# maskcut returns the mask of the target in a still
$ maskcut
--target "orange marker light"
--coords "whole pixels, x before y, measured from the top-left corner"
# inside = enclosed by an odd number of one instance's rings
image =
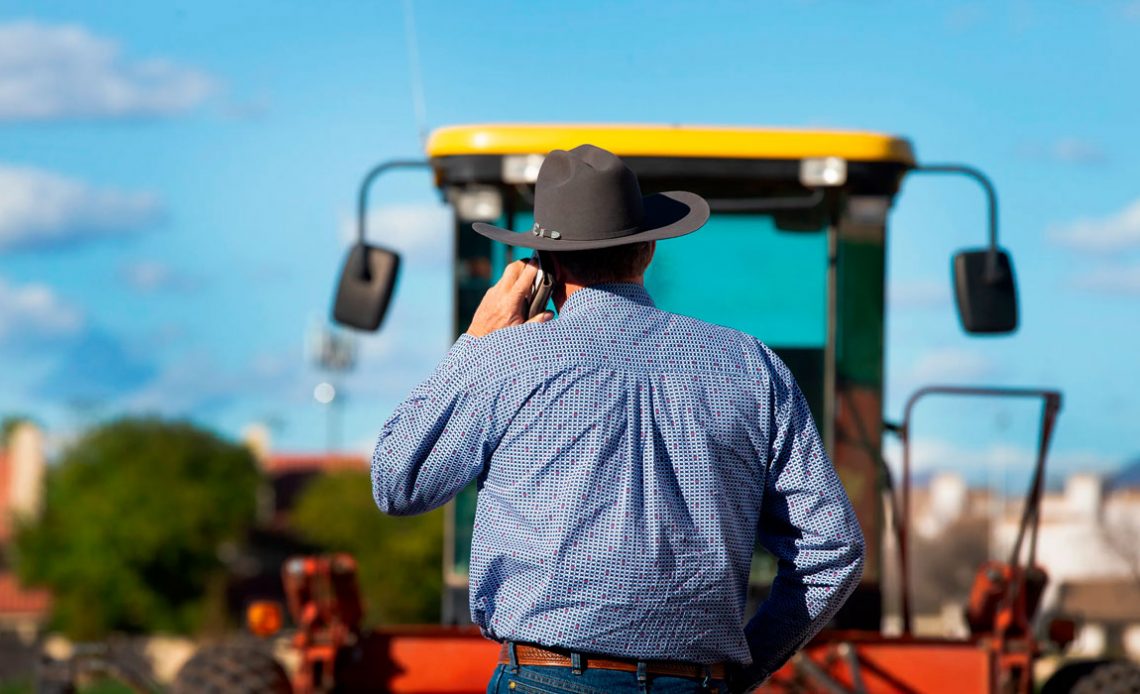
[[[247,606],[246,617],[247,626],[250,632],[259,637],[270,637],[282,629],[283,619],[281,606],[276,601],[261,600],[252,602]]]

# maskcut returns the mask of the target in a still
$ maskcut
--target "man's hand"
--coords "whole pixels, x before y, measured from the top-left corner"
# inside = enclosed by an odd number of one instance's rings
[[[545,322],[553,318],[553,312],[546,311],[528,320],[527,315],[530,294],[537,272],[537,267],[525,259],[508,264],[499,282],[488,290],[475,313],[470,326],[466,332],[475,337],[481,337],[499,329],[525,323],[536,323]]]

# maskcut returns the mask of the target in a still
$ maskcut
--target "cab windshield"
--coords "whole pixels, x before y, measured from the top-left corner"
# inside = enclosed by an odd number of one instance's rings
[[[657,243],[655,257],[646,276],[646,287],[660,308],[740,330],[758,338],[778,353],[794,373],[818,421],[823,395],[823,357],[827,334],[827,235],[823,228],[815,232],[792,232],[777,230],[770,216],[714,214],[703,228],[689,235]]]
[[[704,227],[689,235],[659,242],[646,277],[646,287],[658,308],[733,328],[754,336],[772,348],[792,370],[818,422],[823,402],[823,362],[827,331],[827,236],[825,227],[812,231],[786,231],[778,229],[770,215],[714,213]],[[492,244],[496,277],[510,255],[500,244]],[[534,222],[530,213],[516,213],[512,228],[527,228]]]

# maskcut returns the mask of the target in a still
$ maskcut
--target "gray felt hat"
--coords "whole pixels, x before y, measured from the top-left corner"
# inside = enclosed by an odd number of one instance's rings
[[[675,237],[690,233],[702,227],[709,217],[709,206],[702,197],[691,192],[675,191],[642,196],[637,177],[619,157],[596,146],[585,144],[570,150],[554,150],[547,155],[538,173],[535,190],[534,224],[531,230],[517,232],[483,223],[474,223],[474,230],[487,237],[506,244],[547,251],[569,251],[593,249]]]

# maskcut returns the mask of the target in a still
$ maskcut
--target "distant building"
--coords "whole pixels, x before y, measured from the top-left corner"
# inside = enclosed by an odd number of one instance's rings
[[[259,521],[247,539],[242,557],[232,565],[227,597],[231,612],[239,617],[250,600],[257,599],[285,600],[280,578],[281,569],[289,557],[323,551],[304,542],[291,528],[290,515],[306,486],[323,474],[345,470],[368,471],[368,461],[364,456],[347,453],[317,453],[273,452],[268,430],[262,424],[248,426],[243,433],[244,444],[251,450],[264,476],[259,502]]]
[[[42,487],[45,470],[45,458],[42,433],[34,424],[18,424],[12,431],[5,445],[0,442],[0,631],[16,631],[26,640],[31,640],[47,620],[51,605],[50,594],[45,590],[24,588],[19,583],[10,566],[8,551],[17,518],[39,514],[42,503]]]
[[[331,472],[346,470],[368,471],[368,462],[363,456],[344,453],[329,454],[311,453],[279,453],[269,455],[261,462],[263,471],[272,489],[272,511],[270,519],[271,524],[276,527],[285,527],[288,523],[288,514],[295,505],[307,485],[319,475]]]
[[[1079,633],[1070,651],[1076,656],[1125,655],[1140,659],[1140,485],[1132,477],[1136,471],[1131,468],[1110,479],[1088,473],[1078,473],[1067,478],[1061,490],[1043,494],[1036,560],[1049,574],[1049,585],[1042,599],[1042,613],[1076,619]],[[918,537],[933,540],[966,527],[969,520],[988,520],[987,553],[991,558],[1007,560],[1016,537],[1022,514],[1022,497],[1004,497],[987,490],[970,488],[960,474],[937,474],[924,489],[917,489],[913,495],[914,531]],[[964,594],[947,605],[956,609],[964,600]]]
[[[1125,655],[1140,659],[1140,487],[1116,487],[1098,475],[1082,473],[1069,476],[1061,492],[1047,493],[1042,500],[1038,560],[1050,576],[1050,585],[1043,599],[1043,607],[1061,616],[1075,619],[1080,627],[1072,652],[1083,655]],[[1008,513],[994,529],[998,549],[1008,552],[1015,537],[1018,520]]]
[[[912,508],[914,512],[914,532],[921,537],[929,539],[937,538],[950,528],[964,519],[991,517],[1002,508],[1004,500],[985,489],[969,487],[964,478],[956,473],[946,473],[933,476],[925,487],[915,488],[912,493]]]
[[[262,424],[252,424],[243,431],[244,442],[254,455],[267,481],[266,497],[262,499],[262,523],[277,530],[286,530],[288,526],[288,516],[307,485],[321,474],[345,470],[368,471],[370,462],[362,455],[343,452],[273,452],[268,429]]]

